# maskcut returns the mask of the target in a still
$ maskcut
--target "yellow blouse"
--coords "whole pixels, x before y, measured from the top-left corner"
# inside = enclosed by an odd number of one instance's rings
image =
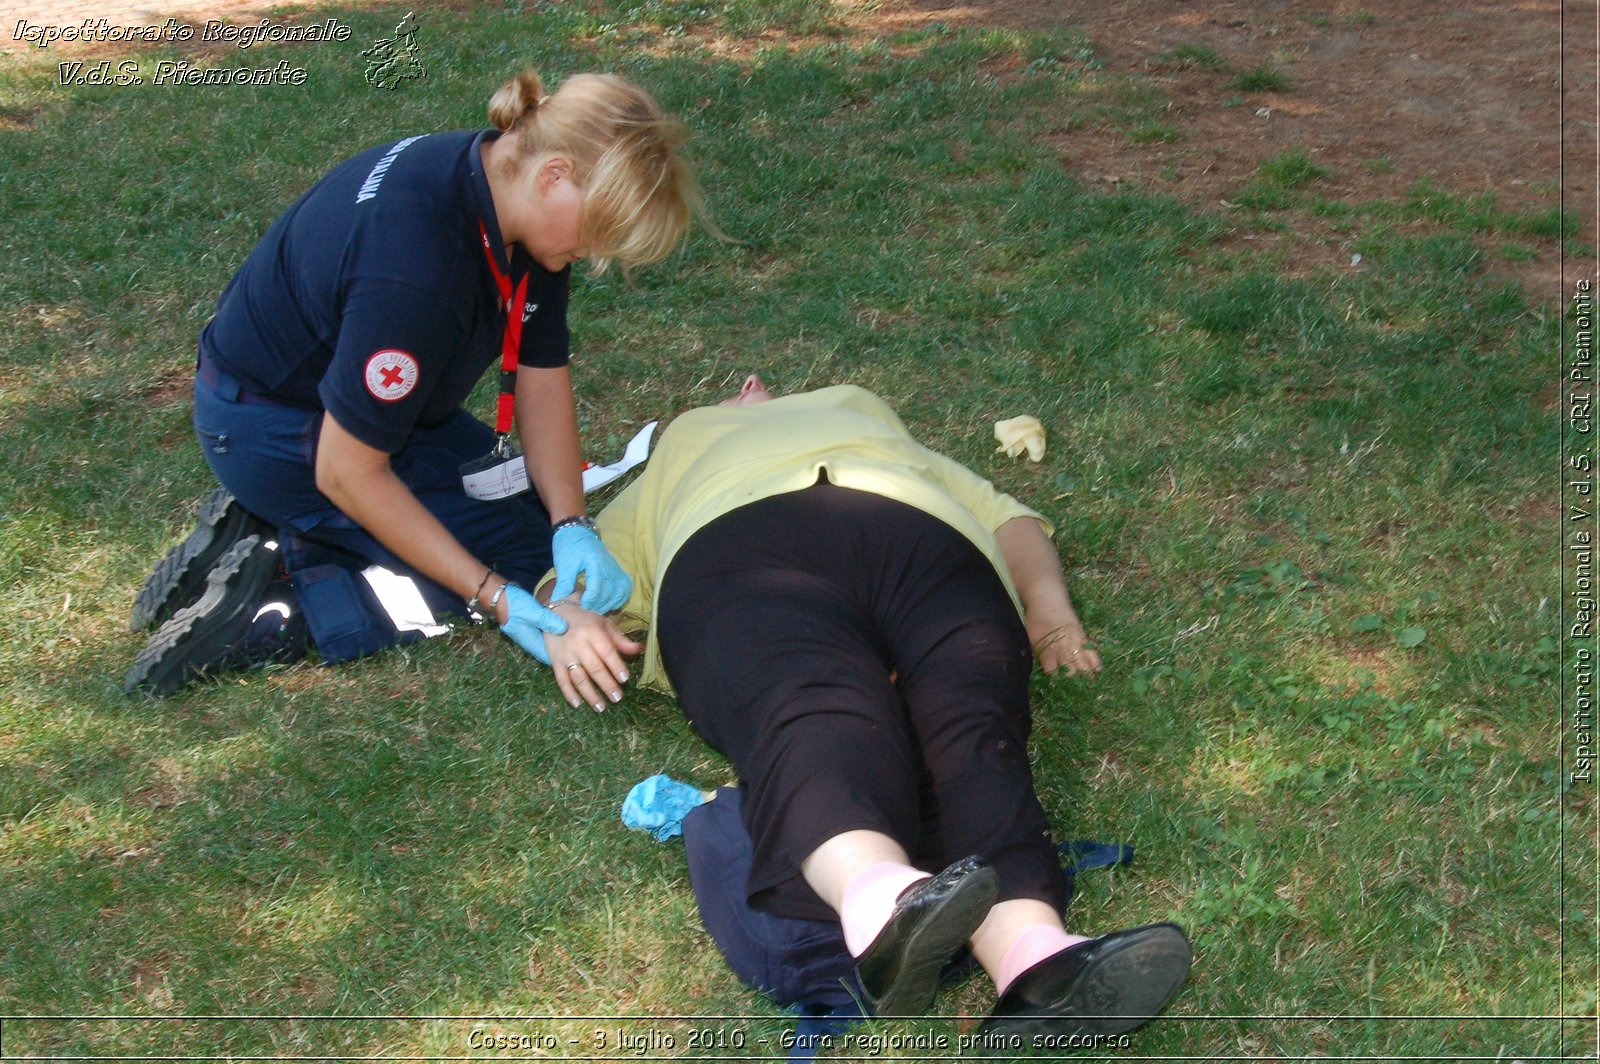
[[[993,532],[1015,517],[1033,517],[1053,536],[1050,522],[963,466],[918,444],[884,400],[858,387],[846,384],[742,406],[696,408],[678,417],[662,435],[643,473],[596,517],[605,546],[635,581],[620,623],[631,630],[655,621],[655,593],[674,555],[694,533],[713,520],[748,503],[812,486],[823,471],[833,485],[878,494],[924,510],[963,534],[989,557],[1015,603],[1019,601]],[[653,639],[648,642],[639,682],[670,690]]]

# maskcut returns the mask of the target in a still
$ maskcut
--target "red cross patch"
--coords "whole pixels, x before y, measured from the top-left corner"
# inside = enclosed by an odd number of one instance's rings
[[[409,394],[416,385],[419,374],[419,363],[409,352],[397,349],[384,349],[376,352],[367,360],[364,377],[367,389],[378,401],[395,402]]]

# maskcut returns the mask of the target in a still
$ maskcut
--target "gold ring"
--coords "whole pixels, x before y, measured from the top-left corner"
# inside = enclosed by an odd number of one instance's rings
[[[568,671],[577,670],[580,666],[578,662],[571,662],[566,667]]]

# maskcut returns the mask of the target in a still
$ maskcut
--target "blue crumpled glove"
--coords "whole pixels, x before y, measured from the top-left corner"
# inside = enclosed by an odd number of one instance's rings
[[[682,834],[682,822],[687,813],[705,801],[707,797],[697,788],[662,773],[641,781],[630,790],[624,801],[621,812],[621,820],[629,829],[648,831],[657,841],[662,842]]]
[[[568,626],[567,621],[554,611],[540,604],[534,596],[518,585],[508,584],[504,590],[508,609],[508,620],[499,628],[506,636],[542,663],[549,666],[551,661],[545,642],[545,633],[564,635]]]
[[[599,535],[593,529],[577,524],[563,527],[554,533],[552,547],[556,581],[551,597],[552,602],[567,598],[575,590],[578,576],[584,575],[585,590],[580,602],[581,608],[597,613],[609,613],[623,606],[631,596],[632,580],[607,551]]]

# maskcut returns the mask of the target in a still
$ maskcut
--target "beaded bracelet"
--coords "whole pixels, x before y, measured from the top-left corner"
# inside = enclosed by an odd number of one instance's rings
[[[469,611],[475,612],[479,610],[480,604],[479,598],[484,588],[493,575],[494,572],[491,566],[486,572],[485,575],[467,602],[467,607]]]
[[[521,587],[513,581],[504,581],[489,600],[488,607],[491,612],[495,609],[507,589],[513,587]]]

